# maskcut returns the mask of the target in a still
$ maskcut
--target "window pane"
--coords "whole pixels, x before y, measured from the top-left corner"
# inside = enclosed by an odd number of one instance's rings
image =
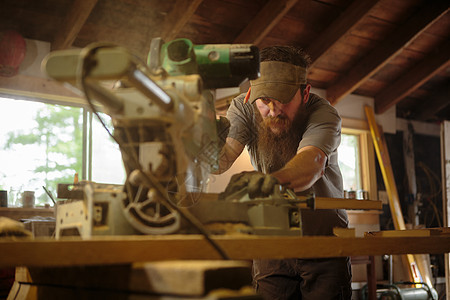
[[[36,205],[40,205],[52,202],[43,189],[43,185],[56,197],[57,183],[72,183],[76,172],[81,174],[82,160],[82,108],[47,104],[29,101],[0,98],[0,189],[8,190],[9,206],[20,206],[21,192],[26,191],[35,191]]]
[[[93,133],[92,146],[93,144],[92,165],[92,181],[100,183],[123,184],[125,181],[126,176],[119,147],[115,141],[111,138],[96,116],[94,114],[93,119],[93,124],[92,129]],[[111,118],[105,114],[99,114],[111,133],[113,132],[113,128]]]
[[[338,149],[339,164],[340,168],[343,178],[344,186],[344,190],[352,190],[354,191],[362,189],[361,182],[361,173],[359,159],[359,135],[342,134],[341,139],[341,143]]]

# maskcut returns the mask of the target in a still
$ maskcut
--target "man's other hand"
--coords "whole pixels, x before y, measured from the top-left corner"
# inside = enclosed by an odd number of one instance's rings
[[[264,174],[260,172],[254,171],[246,171],[233,175],[230,180],[225,190],[222,195],[224,198],[233,194],[247,187],[247,191],[250,198],[262,197],[266,197],[273,193],[275,185],[279,183],[276,178],[268,174]]]

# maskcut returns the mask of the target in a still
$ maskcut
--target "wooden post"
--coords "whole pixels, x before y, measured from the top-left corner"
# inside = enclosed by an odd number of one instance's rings
[[[442,165],[441,163],[442,181],[443,209],[444,223],[444,227],[449,227],[450,221],[450,121],[445,121],[441,126],[441,157]],[[445,267],[446,289],[446,295],[450,295],[450,264],[449,253],[445,253]]]

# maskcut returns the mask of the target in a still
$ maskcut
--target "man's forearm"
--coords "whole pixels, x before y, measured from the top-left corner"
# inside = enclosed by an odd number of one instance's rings
[[[239,156],[242,152],[245,146],[236,140],[228,137],[225,144],[222,149],[219,155],[219,167],[218,171],[214,172],[214,174],[220,174],[228,170]]]
[[[282,184],[297,191],[303,191],[309,188],[324,174],[327,158],[324,152],[316,147],[308,146],[303,148],[281,169],[271,174]]]

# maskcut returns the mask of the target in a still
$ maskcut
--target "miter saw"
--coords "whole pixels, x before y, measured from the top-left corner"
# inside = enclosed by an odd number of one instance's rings
[[[51,78],[68,83],[83,91],[94,112],[100,103],[107,114],[111,116],[114,127],[113,137],[119,145],[127,175],[124,186],[82,182],[78,184],[63,184],[58,187],[58,198],[68,199],[58,202],[56,213],[56,237],[76,232],[83,237],[94,235],[140,234],[166,234],[178,232],[189,232],[193,229],[181,216],[189,220],[191,225],[196,222],[205,223],[224,222],[245,223],[248,232],[267,234],[301,234],[301,222],[295,194],[289,194],[279,186],[269,198],[245,200],[245,190],[235,197],[222,200],[197,201],[205,188],[208,175],[218,168],[218,155],[221,148],[216,118],[212,89],[237,86],[247,79],[256,79],[259,75],[259,50],[251,45],[194,45],[189,39],[179,39],[166,43],[158,38],[152,40],[147,63],[142,62],[124,48],[107,45],[91,45],[81,50],[69,50],[53,52],[43,62],[44,70]],[[112,81],[116,87],[111,88]]]

